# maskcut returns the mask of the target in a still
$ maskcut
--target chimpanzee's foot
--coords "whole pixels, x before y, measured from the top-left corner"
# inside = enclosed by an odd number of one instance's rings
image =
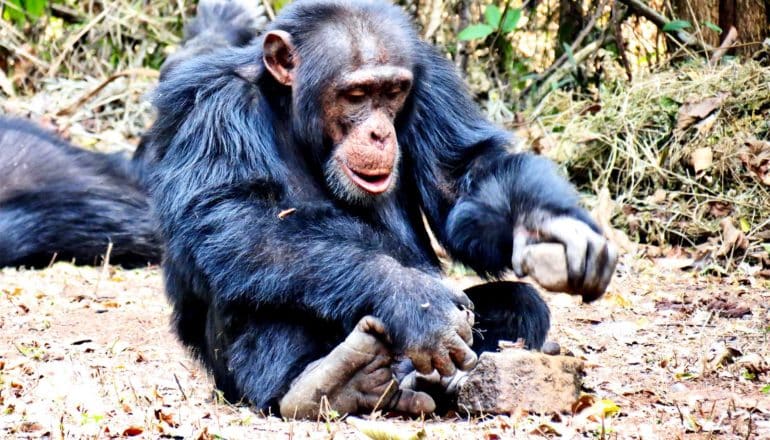
[[[377,409],[394,410],[415,415],[433,412],[435,408],[434,400],[426,393],[400,389],[391,369],[392,355],[382,341],[387,336],[383,323],[370,315],[361,319],[352,333],[339,345],[326,356],[312,363],[295,379],[286,395],[280,400],[280,412],[284,417],[303,418],[316,418],[322,411],[333,410],[340,414],[365,412]]]
[[[400,379],[399,383],[401,390],[408,390],[417,391],[429,394],[436,404],[436,408],[435,412],[440,415],[448,411],[457,409],[457,400],[460,389],[467,379],[469,372],[458,369],[454,375],[443,377],[435,370],[429,374],[422,374],[412,368],[410,360],[405,360],[398,364],[399,373],[410,371],[406,374],[397,374]]]

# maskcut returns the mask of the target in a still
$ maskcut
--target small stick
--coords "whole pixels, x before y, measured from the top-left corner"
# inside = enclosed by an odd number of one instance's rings
[[[173,376],[180,392],[181,392],[183,399],[183,401],[187,401],[189,399],[188,398],[178,378],[175,372],[173,375]]]
[[[262,0],[262,2],[265,8],[265,10],[270,20],[273,21],[275,20],[275,13],[269,1],[270,0]]]
[[[127,69],[114,74],[104,80],[95,88],[90,91],[80,98],[74,103],[60,110],[56,114],[56,116],[67,116],[71,115],[80,107],[104,89],[108,85],[112,82],[121,77],[128,76],[145,76],[151,78],[157,78],[160,73],[156,70],[145,68],[134,68],[132,69]]]

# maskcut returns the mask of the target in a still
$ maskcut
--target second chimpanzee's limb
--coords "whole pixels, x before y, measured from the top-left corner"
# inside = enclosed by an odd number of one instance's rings
[[[550,313],[547,305],[533,286],[526,283],[501,281],[474,286],[464,290],[475,306],[474,342],[472,348],[478,355],[484,351],[497,351],[500,339],[515,342],[519,339],[524,339],[526,348],[535,349],[540,349],[545,341],[550,325]]]
[[[74,261],[80,264],[99,264],[111,244],[110,262],[131,267],[140,267],[161,260],[161,245],[146,193],[140,181],[140,170],[119,154],[106,155],[77,148],[29,121],[3,117],[0,120],[0,267],[9,266],[45,267],[55,260]]]

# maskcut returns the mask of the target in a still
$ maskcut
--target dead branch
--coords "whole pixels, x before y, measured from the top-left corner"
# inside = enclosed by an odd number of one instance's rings
[[[80,107],[100,92],[110,83],[119,78],[127,76],[144,76],[150,78],[156,78],[160,75],[157,70],[145,68],[136,68],[134,69],[128,69],[116,73],[107,78],[96,87],[84,95],[72,104],[60,110],[56,114],[56,116],[68,116],[72,114]]]
[[[547,78],[539,89],[537,95],[537,101],[541,100],[551,89],[556,84],[566,75],[567,75],[573,66],[569,64],[562,64],[551,74]],[[576,64],[580,64],[601,48],[605,39],[601,38],[588,44],[576,52],[574,54],[573,58]]]
[[[566,51],[545,71],[537,76],[535,80],[522,90],[521,96],[527,96],[532,88],[542,83],[556,83],[564,74],[559,76],[555,82],[549,78],[555,73],[562,70],[562,67],[569,58],[569,52],[574,53],[576,62],[578,58],[576,51],[583,41],[594,27],[599,17],[601,16],[606,4],[606,0],[601,0],[588,23],[581,31],[570,47],[571,51]],[[582,55],[581,59],[586,59],[590,53],[586,53],[581,49],[580,51]],[[596,46],[594,50],[598,50],[601,46]],[[588,46],[594,47],[595,45],[589,44]],[[540,92],[538,95],[542,95]]]
[[[621,25],[625,14],[620,5],[616,0],[612,5],[611,12],[611,23],[612,29],[617,46],[619,55],[629,81],[633,81],[632,69],[626,53],[626,47],[624,38],[622,34],[622,29]]]
[[[649,20],[659,28],[663,28],[670,22],[667,18],[644,3],[640,0],[617,0],[628,6],[631,10]],[[676,31],[667,33],[682,43],[688,46],[698,46],[708,53],[712,53],[715,49],[706,43],[698,40],[695,36],[683,30]]]

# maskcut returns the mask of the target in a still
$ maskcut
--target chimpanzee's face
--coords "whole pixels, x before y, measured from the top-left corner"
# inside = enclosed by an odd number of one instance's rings
[[[402,108],[411,88],[412,72],[402,67],[383,64],[364,66],[346,73],[330,87],[322,102],[324,134],[334,147],[331,158],[324,167],[327,183],[337,196],[347,200],[362,203],[370,202],[393,189],[397,182],[400,152],[394,123],[396,116]]]
[[[353,31],[357,26],[352,26],[341,32],[337,29],[327,29],[330,38],[337,37],[333,61],[341,67],[322,81],[325,86],[317,100],[324,141],[327,146],[331,145],[330,153],[324,155],[323,172],[326,184],[335,197],[358,205],[371,205],[397,186],[400,153],[395,126],[395,119],[404,106],[412,87],[413,75],[409,61],[393,43],[372,33]],[[298,97],[307,78],[297,80],[298,65],[304,61],[291,42],[291,35],[282,31],[272,31],[266,34],[264,42],[264,61],[267,68],[278,82],[291,87],[294,95]]]

